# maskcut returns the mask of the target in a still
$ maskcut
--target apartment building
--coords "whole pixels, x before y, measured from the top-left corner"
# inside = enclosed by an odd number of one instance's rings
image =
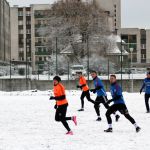
[[[129,62],[131,59],[131,56],[134,65],[137,66],[145,66],[149,65],[150,61],[150,30],[146,29],[132,28],[121,28],[119,32],[117,33],[121,35],[122,40],[126,43],[126,49],[130,55],[129,56]],[[131,48],[133,48],[132,56],[131,55],[130,47]]]
[[[46,4],[39,4],[37,5],[31,5],[28,7],[21,7],[15,6],[11,8],[11,29],[12,27],[11,34],[11,42],[12,60],[15,62],[22,63],[26,63],[26,62],[30,63],[33,68],[33,70],[37,70],[37,67],[43,68],[42,64],[44,64],[44,62],[47,58],[48,53],[47,52],[47,48],[45,44],[47,40],[47,38],[40,35],[38,31],[39,28],[48,24],[48,12],[50,8],[50,5]]]
[[[10,60],[10,8],[9,3],[5,0],[0,0],[0,61],[3,62],[9,62]]]

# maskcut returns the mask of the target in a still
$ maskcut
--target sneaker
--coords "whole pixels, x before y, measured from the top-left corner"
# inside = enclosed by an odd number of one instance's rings
[[[112,132],[112,128],[107,128],[109,129],[104,130],[104,132]]]
[[[68,135],[73,135],[73,132],[71,131],[69,131],[65,134]]]
[[[118,121],[120,117],[121,116],[117,115],[115,117],[117,123]]]
[[[142,129],[140,127],[136,127],[136,131],[137,133]]]
[[[101,121],[102,120],[101,117],[99,117],[95,120],[97,121]]]
[[[145,112],[148,113],[150,113],[150,111]]]
[[[77,117],[75,116],[73,116],[72,119],[75,125],[77,126]]]
[[[77,111],[84,111],[84,108],[82,108]]]

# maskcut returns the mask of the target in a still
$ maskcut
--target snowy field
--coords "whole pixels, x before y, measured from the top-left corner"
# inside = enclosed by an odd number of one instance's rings
[[[79,112],[76,110],[80,108],[80,91],[67,91],[67,96],[69,103],[68,116],[77,115],[78,122],[78,126],[74,126],[73,122],[69,122],[69,124],[74,133],[74,136],[65,135],[66,131],[61,123],[54,122],[55,111],[53,107],[55,102],[49,101],[50,91],[40,92],[41,91],[36,92],[26,91],[24,92],[14,92],[8,93],[4,92],[0,92],[0,150],[150,150],[150,114],[145,114],[144,96],[137,93],[133,94],[125,93],[124,94],[129,111],[134,118],[142,129],[139,133],[135,133],[135,129],[122,115],[118,123],[114,122],[113,125],[113,133],[104,133],[103,130],[107,128],[107,124],[106,120],[105,115],[106,110],[102,105],[101,110],[102,122],[96,122],[95,119],[97,118],[92,104],[85,100],[85,112]],[[93,94],[91,98],[96,98]],[[108,92],[108,98],[110,95]],[[114,121],[114,116],[112,116],[112,117]]]

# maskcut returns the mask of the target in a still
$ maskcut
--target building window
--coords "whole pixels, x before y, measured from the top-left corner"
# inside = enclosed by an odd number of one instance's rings
[[[141,44],[141,49],[146,49],[146,44]]]
[[[27,34],[31,34],[31,29],[28,29],[26,30]]]
[[[19,51],[22,52],[23,52],[23,48],[19,48]]]
[[[19,29],[19,34],[23,34],[23,29]]]
[[[26,23],[27,25],[31,25],[31,21],[29,20],[27,20]]]
[[[144,54],[142,54],[142,59],[146,59],[146,55]]]
[[[18,22],[19,25],[23,25],[23,20],[19,20],[19,24]]]
[[[47,61],[47,59],[48,58],[44,57],[44,61]]]
[[[27,52],[30,52],[30,47],[27,47]]]
[[[31,16],[31,12],[30,11],[26,11],[26,16]]]
[[[39,61],[42,61],[42,57],[39,57]]]
[[[23,16],[23,11],[18,11],[18,16]]]

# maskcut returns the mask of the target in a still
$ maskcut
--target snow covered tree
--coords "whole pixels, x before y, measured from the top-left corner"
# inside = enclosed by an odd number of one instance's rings
[[[68,52],[72,54],[73,55],[68,57],[70,57],[70,62],[73,63],[83,63],[81,59],[86,60],[83,58],[87,57],[87,47],[89,50],[89,55],[92,56],[96,56],[100,58],[105,57],[106,55],[106,50],[109,45],[108,41],[107,43],[107,38],[111,33],[108,22],[108,12],[105,11],[99,8],[94,1],[84,2],[80,0],[60,0],[52,5],[49,15],[49,23],[48,27],[40,28],[39,33],[47,36],[49,40],[48,41],[47,45],[52,54],[56,54],[56,36],[57,38],[57,50],[58,54],[62,54],[66,52]]]

